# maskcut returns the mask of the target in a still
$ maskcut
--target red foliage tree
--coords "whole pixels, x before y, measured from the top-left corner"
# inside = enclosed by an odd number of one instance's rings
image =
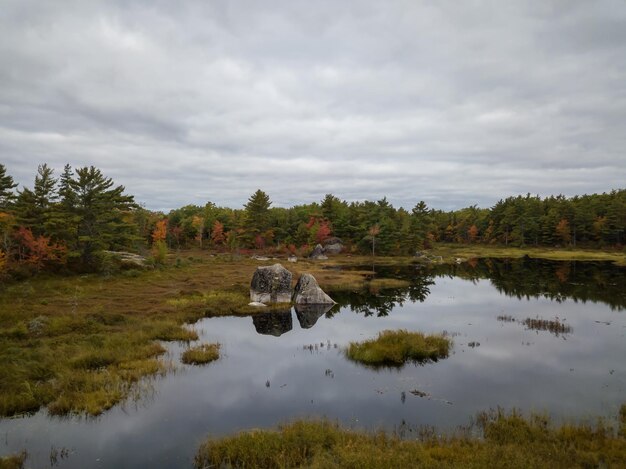
[[[316,240],[318,243],[322,243],[324,241],[329,237],[331,233],[331,229],[329,223],[325,220],[320,223],[319,228],[316,234]]]

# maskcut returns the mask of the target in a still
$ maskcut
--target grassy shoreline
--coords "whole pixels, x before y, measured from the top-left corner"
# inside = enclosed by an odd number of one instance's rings
[[[452,262],[457,258],[465,259],[474,258],[520,258],[526,256],[533,258],[560,261],[609,261],[614,263],[619,266],[626,266],[626,252],[620,251],[609,251],[588,249],[572,248],[563,249],[538,247],[512,247],[476,244],[475,245],[449,244],[438,244],[431,250],[431,254],[443,257],[444,262]]]
[[[265,311],[249,307],[249,283],[256,266],[281,262],[293,272],[295,281],[302,272],[312,273],[327,292],[368,288],[378,289],[402,286],[402,281],[378,278],[370,282],[371,271],[346,269],[341,266],[371,265],[372,257],[341,255],[322,262],[300,259],[296,264],[288,264],[284,258],[260,262],[246,257],[195,250],[171,254],[166,268],[143,272],[131,271],[113,275],[44,276],[5,285],[0,289],[0,359],[4,365],[0,369],[0,416],[9,416],[36,411],[45,406],[50,414],[65,415],[73,413],[97,415],[124,400],[137,394],[143,379],[165,373],[175,365],[161,359],[165,350],[160,342],[175,341],[188,343],[197,340],[196,332],[183,326],[205,317],[224,315],[250,315]],[[439,246],[430,253],[443,256],[444,262],[455,262],[457,257],[519,257],[525,254],[547,258],[610,260],[626,266],[626,254],[580,251],[524,250],[482,246]],[[401,265],[416,261],[410,257],[375,257],[376,265]]]
[[[418,433],[418,440],[403,439],[394,434],[348,430],[326,420],[301,420],[281,426],[276,430],[253,430],[218,439],[208,439],[198,449],[195,459],[195,468],[220,467],[290,468],[295,467],[321,468],[457,467],[476,468],[490,467],[513,468],[523,467],[534,468],[552,467],[557,468],[620,467],[626,459],[626,439],[601,421],[594,425],[576,424],[552,425],[546,416],[532,415],[526,419],[517,412],[505,413],[499,410],[480,414],[476,422],[480,436],[473,435],[471,426],[457,435],[441,436],[432,429]]]

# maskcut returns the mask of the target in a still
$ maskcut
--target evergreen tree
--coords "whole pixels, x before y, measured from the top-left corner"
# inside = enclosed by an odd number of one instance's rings
[[[30,229],[35,236],[45,235],[49,234],[50,222],[52,218],[52,208],[57,199],[56,186],[57,181],[53,176],[53,170],[46,165],[48,164],[38,165],[38,170],[35,180],[33,190],[26,188],[19,192],[15,206],[15,209],[18,223],[23,226]]]
[[[17,185],[13,180],[12,176],[6,174],[6,169],[4,165],[0,163],[0,211],[6,210],[11,204],[15,197],[13,190]]]
[[[104,176],[99,169],[92,166],[77,169],[75,177],[69,181],[69,186],[75,196],[75,205],[70,209],[72,217],[76,221],[77,243],[71,246],[68,255],[80,258],[82,265],[86,267],[96,267],[97,255],[101,250],[127,248],[134,239],[135,226],[124,214],[136,207],[133,196],[124,194],[125,186],[114,187],[112,179]]]
[[[250,232],[254,235],[265,231],[269,228],[268,224],[269,220],[269,208],[271,204],[269,196],[264,192],[259,189],[248,199],[248,202],[245,206],[247,220],[246,221],[246,226]]]

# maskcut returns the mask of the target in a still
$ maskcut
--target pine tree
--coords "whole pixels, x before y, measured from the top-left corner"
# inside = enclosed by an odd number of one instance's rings
[[[124,194],[125,186],[114,187],[112,179],[104,176],[99,169],[92,166],[76,169],[76,176],[69,181],[69,186],[75,195],[75,205],[69,210],[76,223],[77,239],[75,244],[70,246],[69,256],[80,257],[82,265],[86,267],[96,267],[97,255],[100,250],[126,248],[134,239],[134,225],[124,217],[124,213],[136,207],[133,196]]]
[[[259,189],[248,199],[248,202],[245,206],[247,220],[246,221],[246,227],[253,235],[267,230],[269,218],[269,208],[271,204],[269,196],[264,192]]]
[[[13,180],[12,176],[6,174],[6,169],[4,165],[0,163],[0,212],[8,209],[15,197],[13,190],[17,185]]]
[[[18,223],[23,226],[29,228],[35,236],[48,235],[52,217],[52,208],[57,199],[56,186],[57,181],[53,176],[53,170],[46,165],[48,164],[38,165],[38,170],[35,180],[33,190],[25,188],[19,193],[15,205],[15,209]]]

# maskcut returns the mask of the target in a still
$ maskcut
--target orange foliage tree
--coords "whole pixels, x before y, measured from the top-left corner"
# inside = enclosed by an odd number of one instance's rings
[[[223,245],[226,239],[224,231],[224,225],[218,220],[216,220],[213,225],[211,233],[211,239],[214,245]]]
[[[471,225],[471,226],[468,230],[468,239],[470,243],[474,243],[477,239],[479,232],[478,227],[477,229],[476,225]]]
[[[167,236],[167,228],[168,222],[167,218],[156,222],[155,227],[152,233],[153,247],[153,255],[156,262],[160,264],[164,264],[166,259],[167,253],[167,246],[165,241]]]
[[[35,237],[30,229],[20,226],[15,236],[19,244],[20,260],[23,262],[32,266],[37,270],[41,270],[46,264],[64,264],[67,251],[65,246],[60,244],[51,242],[50,238],[42,235]]]
[[[561,219],[557,225],[555,230],[557,235],[562,241],[564,243],[569,244],[571,240],[571,236],[570,225],[567,219]]]

